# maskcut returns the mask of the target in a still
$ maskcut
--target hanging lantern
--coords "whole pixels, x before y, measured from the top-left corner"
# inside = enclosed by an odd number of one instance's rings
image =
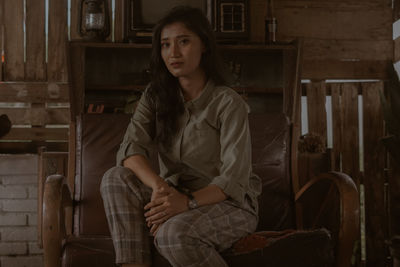
[[[79,7],[79,14],[78,32],[80,36],[87,40],[94,41],[103,41],[106,39],[110,32],[109,14],[108,7],[108,0],[81,0]]]

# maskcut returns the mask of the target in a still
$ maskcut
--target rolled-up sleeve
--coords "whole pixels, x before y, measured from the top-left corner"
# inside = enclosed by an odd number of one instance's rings
[[[144,156],[148,158],[153,145],[153,141],[155,136],[155,113],[152,109],[150,104],[148,100],[147,94],[148,93],[144,92],[141,97],[139,101],[138,105],[134,113],[128,126],[122,142],[119,149],[117,153],[116,160],[118,166],[122,166],[125,159],[133,155],[139,154]]]
[[[249,107],[242,99],[234,98],[226,107],[220,116],[220,121],[221,125],[220,132],[220,142],[221,146],[220,155],[221,165],[220,170],[220,174],[214,178],[210,184],[214,184],[221,188],[225,194],[234,200],[240,203],[244,203],[245,195],[249,190],[249,180],[252,172],[251,157],[251,142],[248,119]]]

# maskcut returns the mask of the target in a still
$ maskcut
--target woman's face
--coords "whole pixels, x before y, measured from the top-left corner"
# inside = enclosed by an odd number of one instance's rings
[[[202,54],[205,51],[204,46],[198,35],[187,29],[185,25],[179,21],[165,26],[161,32],[161,56],[167,68],[172,75],[178,78],[192,78],[203,72],[200,65]]]

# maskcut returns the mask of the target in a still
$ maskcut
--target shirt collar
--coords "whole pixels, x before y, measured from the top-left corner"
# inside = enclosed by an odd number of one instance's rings
[[[205,108],[210,101],[210,98],[212,94],[214,87],[214,82],[210,79],[209,79],[206,84],[199,96],[192,100],[185,102],[185,106],[190,106],[192,105],[200,109]]]

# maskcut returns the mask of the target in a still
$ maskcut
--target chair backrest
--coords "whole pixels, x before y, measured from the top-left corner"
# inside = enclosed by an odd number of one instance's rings
[[[91,236],[95,235],[108,236],[109,232],[102,201],[99,190],[101,179],[106,170],[115,166],[115,156],[130,119],[130,115],[120,114],[85,114],[77,120],[76,132],[76,167],[74,200],[79,204],[75,207],[74,226],[74,235]],[[250,114],[249,118],[252,141],[253,161],[253,171],[262,178],[263,192],[259,199],[260,205],[260,215],[259,230],[277,230],[294,227],[293,212],[293,198],[290,173],[290,123],[284,114]]]
[[[268,113],[264,114],[249,114],[249,124],[252,142],[252,156],[253,172],[260,176],[262,180],[262,193],[259,198],[259,219],[258,230],[281,230],[295,227],[294,212],[294,199],[292,191],[292,178],[290,169],[291,137],[291,125],[288,118],[283,113]]]

